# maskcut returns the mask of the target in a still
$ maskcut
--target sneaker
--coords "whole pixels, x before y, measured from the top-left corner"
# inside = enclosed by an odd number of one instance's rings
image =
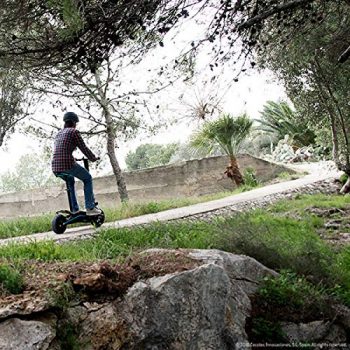
[[[95,207],[96,208],[91,209],[87,209],[86,212],[87,215],[90,216],[98,215],[102,213],[102,210]]]

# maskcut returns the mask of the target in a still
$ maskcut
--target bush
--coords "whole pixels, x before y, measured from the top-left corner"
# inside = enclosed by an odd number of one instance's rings
[[[253,257],[263,264],[273,269],[289,269],[301,275],[307,276],[318,283],[322,283],[328,286],[332,286],[338,283],[344,285],[344,274],[336,264],[337,259],[337,255],[334,250],[325,243],[321,239],[315,232],[314,227],[316,223],[309,219],[301,220],[272,216],[262,211],[257,210],[253,213],[242,215],[225,220],[216,238],[217,242],[215,244],[217,248],[236,253],[244,254]]]
[[[0,293],[1,295],[1,290],[14,294],[18,294],[22,292],[24,283],[23,284],[23,279],[21,274],[19,271],[12,267],[6,264],[2,264],[1,266],[0,264]]]
[[[344,185],[348,179],[348,175],[344,173],[344,174],[341,175],[339,179],[339,181],[340,181],[342,185]]]
[[[264,279],[252,300],[252,317],[248,322],[248,332],[252,341],[257,342],[275,342],[282,343],[287,342],[280,325],[282,321],[299,323],[304,322],[308,322],[324,318],[329,313],[327,299],[328,298],[324,290],[310,283],[305,279],[292,272],[283,270],[277,278],[271,276]]]
[[[272,277],[266,277],[258,291],[257,296],[263,298],[270,306],[283,307],[288,305],[289,308],[293,308],[296,310],[300,309],[311,303],[320,305],[320,306],[324,307],[324,298],[323,291],[318,290],[314,285],[310,283],[304,278],[292,272],[286,270],[282,270],[280,275],[276,278]]]
[[[256,177],[256,173],[254,169],[250,167],[249,167],[244,170],[243,177],[245,186],[247,186],[251,188],[257,187],[259,183]]]

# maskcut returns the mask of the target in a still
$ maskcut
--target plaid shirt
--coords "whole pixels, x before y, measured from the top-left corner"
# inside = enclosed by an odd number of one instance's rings
[[[74,128],[65,128],[60,130],[55,138],[54,149],[52,164],[52,172],[59,172],[69,170],[72,168],[75,163],[74,158],[72,154],[74,150],[78,147],[85,156],[91,161],[96,161],[97,159],[95,155],[92,152],[86,145],[83,140],[79,131]]]

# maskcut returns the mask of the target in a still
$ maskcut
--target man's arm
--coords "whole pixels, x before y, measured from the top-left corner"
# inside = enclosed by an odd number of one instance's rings
[[[90,161],[94,162],[98,160],[98,159],[94,154],[86,145],[81,136],[80,132],[77,129],[75,132],[75,135],[77,146],[81,151]]]

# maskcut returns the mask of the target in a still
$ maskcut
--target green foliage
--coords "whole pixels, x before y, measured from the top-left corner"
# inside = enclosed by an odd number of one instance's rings
[[[16,269],[6,264],[0,263],[0,295],[2,290],[14,294],[18,294],[22,292],[24,284],[22,276],[20,272]]]
[[[341,175],[339,179],[339,181],[340,181],[342,185],[344,185],[348,179],[348,175],[344,173],[344,174]]]
[[[165,145],[149,144],[143,144],[137,147],[137,149],[133,152],[128,153],[125,160],[127,165],[128,170],[135,170],[153,167],[168,164],[171,158],[178,148],[178,144],[172,144]]]
[[[315,142],[315,135],[313,131],[309,129],[307,122],[300,117],[285,101],[275,102],[271,101],[267,101],[263,108],[259,122],[264,131],[275,134],[277,141],[283,139],[288,134],[292,139],[294,144],[299,147],[311,145]]]
[[[117,259],[123,256],[131,255],[132,250],[145,249],[153,247],[176,248],[206,248],[210,246],[210,236],[212,232],[208,223],[202,222],[198,222],[190,224],[164,223],[159,222],[144,226],[129,228],[109,229],[101,231],[95,239],[70,242],[63,244],[57,244],[52,241],[42,242],[32,242],[25,245],[21,244],[13,244],[0,247],[0,255],[5,258],[14,259],[33,259],[43,261],[90,261],[106,259]]]
[[[299,195],[291,201],[292,200],[282,200],[275,203],[270,206],[270,212],[275,213],[294,212],[300,215],[305,215],[305,208],[309,207],[324,208],[335,208],[344,209],[350,205],[346,196],[333,195],[317,194],[312,195]]]
[[[56,12],[56,13],[60,13],[61,18],[64,24],[59,30],[58,33],[59,37],[62,39],[71,37],[73,35],[78,34],[79,31],[83,29],[84,25],[83,19],[83,15],[80,11],[77,2],[73,0],[47,0],[47,5],[49,9]]]
[[[339,168],[350,167],[350,150],[348,146],[348,132],[345,126],[349,124],[350,106],[348,102],[350,69],[349,64],[336,64],[339,53],[345,50],[347,32],[350,24],[350,20],[348,15],[349,5],[344,1],[339,3],[329,2],[327,6],[327,14],[318,25],[300,35],[292,35],[285,43],[281,43],[279,33],[272,34],[269,40],[275,44],[268,50],[261,50],[260,55],[260,61],[264,67],[271,69],[285,86],[288,96],[293,102],[302,121],[314,129],[318,133],[317,142],[327,149],[334,146],[333,156]]]
[[[281,326],[278,322],[275,322],[267,320],[263,317],[255,317],[251,322],[251,331],[254,341],[270,343],[270,344],[279,343],[281,344],[285,342],[285,338]]]
[[[253,318],[250,322],[249,332],[255,342],[285,343],[287,340],[280,326],[280,321],[299,322],[306,322],[324,317],[327,312],[328,307],[326,291],[318,286],[311,283],[304,278],[290,271],[282,270],[278,277],[269,276],[264,278],[258,290],[253,299],[253,306],[254,314]]]
[[[260,184],[259,183],[256,177],[256,173],[254,169],[250,167],[249,167],[245,169],[243,173],[244,183],[246,187],[252,188],[256,187]]]
[[[6,69],[0,68],[0,148],[6,140],[6,137],[14,131],[17,124],[26,116],[26,112],[24,110],[26,100],[25,98],[26,94],[27,82],[24,76],[21,76],[20,72],[13,69]],[[30,102],[27,102],[27,106],[29,106]]]
[[[212,121],[206,122],[200,130],[194,134],[191,140],[191,145],[195,148],[206,149],[209,154],[215,146],[219,146],[227,156],[234,156],[238,153],[243,142],[249,134],[252,126],[252,122],[246,114],[241,115],[235,118],[228,114],[223,114],[219,119]]]
[[[339,251],[337,255],[336,260],[334,263],[336,267],[338,273],[341,277],[341,283],[335,284],[331,290],[333,294],[341,300],[345,305],[350,305],[350,273],[349,269],[350,263],[350,247],[348,246]]]
[[[8,171],[0,176],[0,191],[4,192],[19,191],[36,188],[40,188],[49,185],[59,183],[59,180],[55,178],[52,173],[49,159],[43,154],[26,154],[21,157],[15,167],[14,171]]]
[[[81,345],[78,340],[78,332],[77,327],[70,322],[64,321],[64,322],[60,324],[57,330],[57,335],[56,335],[61,347],[61,349],[70,350],[79,350],[81,349]]]
[[[71,284],[72,283],[59,282],[47,289],[46,294],[47,299],[49,300],[51,305],[62,310],[64,310],[68,308],[71,302],[76,296],[76,294]]]
[[[335,280],[342,279],[342,276],[335,274],[334,269],[335,254],[329,246],[321,240],[315,232],[314,225],[319,225],[319,221],[313,221],[308,218],[303,220],[297,220],[286,217],[277,217],[268,214],[262,211],[256,210],[254,214],[235,217],[227,220],[223,226],[218,241],[219,246],[223,249],[248,255],[255,258],[266,266],[276,269],[290,269],[302,275],[313,275],[318,281],[323,281],[329,285],[334,284]]]
[[[295,273],[283,269],[278,277],[265,277],[257,293],[257,297],[262,297],[265,302],[276,307],[288,306],[297,310],[302,308],[311,302],[321,305],[324,301],[324,296],[323,291],[317,288],[303,277],[300,276]]]
[[[213,148],[211,152],[208,153],[207,149],[193,148],[189,142],[187,143],[179,144],[179,146],[175,153],[171,156],[170,163],[172,163],[182,161],[186,161],[194,159],[200,159],[208,157],[216,156],[220,156],[224,155],[223,151],[219,148],[219,146]]]

